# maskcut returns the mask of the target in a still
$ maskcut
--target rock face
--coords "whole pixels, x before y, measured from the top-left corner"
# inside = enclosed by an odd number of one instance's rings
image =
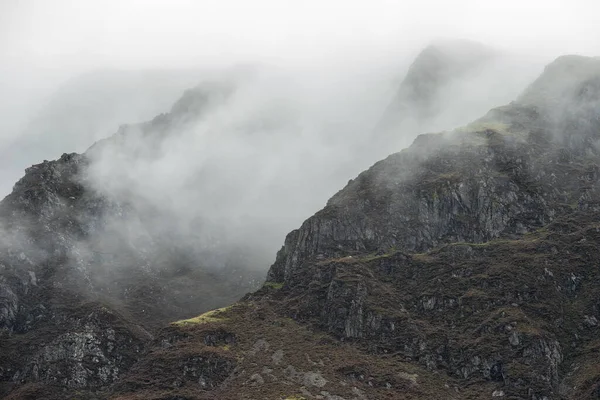
[[[98,139],[105,136],[123,121],[142,121],[152,117],[170,106],[184,90],[216,73],[206,70],[147,70],[143,71],[111,70],[97,70],[68,80],[46,99],[20,132],[12,132],[13,136],[6,135],[0,155],[0,194],[2,198],[9,193],[12,185],[22,174],[24,168],[46,158],[53,159],[65,152],[81,151]]]
[[[422,252],[448,242],[485,242],[500,236],[524,234],[541,227],[568,210],[565,206],[592,207],[598,188],[596,184],[597,166],[586,161],[597,156],[600,122],[598,118],[598,60],[574,60],[570,57],[559,58],[515,103],[492,110],[486,116],[465,127],[449,133],[420,135],[409,149],[388,157],[360,175],[332,198],[324,209],[306,221],[300,229],[290,234],[269,275],[272,280],[284,282],[306,259],[338,257],[355,253],[384,252],[392,249],[415,252]],[[575,75],[579,78],[565,86],[562,77],[557,77],[549,102],[530,100],[537,97],[545,99],[544,82],[555,79],[547,76],[562,68],[568,69],[569,79]],[[582,160],[576,178],[570,174],[575,160]],[[552,99],[560,99],[557,105]]]
[[[119,198],[105,198],[88,187],[89,155],[65,155],[59,160],[33,166],[0,206],[3,245],[0,257],[0,393],[7,398],[174,399],[472,399],[499,398],[536,400],[599,398],[600,372],[597,361],[600,279],[596,256],[600,250],[600,60],[577,57],[559,57],[515,102],[494,109],[475,122],[454,131],[419,136],[410,147],[375,164],[331,198],[325,207],[288,235],[263,287],[231,306],[172,323],[193,308],[207,309],[207,293],[235,293],[222,277],[189,269],[189,261],[202,253],[176,244],[165,230],[157,229],[147,210]],[[162,135],[161,121],[172,121],[178,110],[207,104],[200,96],[137,130],[139,134]],[[134,234],[121,232],[118,220],[139,221]],[[111,141],[126,140],[127,128]],[[197,296],[190,299],[188,288],[197,287]]]
[[[496,109],[467,127],[445,134],[420,136],[410,148],[387,158],[360,175],[330,200],[325,208],[289,234],[267,278],[287,288],[287,313],[297,320],[310,321],[338,338],[358,341],[372,352],[398,355],[401,359],[415,361],[428,370],[445,370],[447,374],[467,381],[480,379],[503,384],[502,392],[511,398],[575,398],[581,394],[593,397],[599,377],[584,348],[595,348],[594,320],[597,309],[597,272],[593,255],[600,244],[597,240],[597,214],[600,209],[599,177],[600,103],[600,60],[575,57],[561,57],[548,67],[517,101]]]
[[[98,192],[90,180],[89,169],[94,151],[105,144],[99,143],[86,154],[65,154],[57,161],[46,161],[28,168],[24,177],[15,184],[13,191],[0,204],[0,397],[10,393],[17,398],[27,398],[29,389],[35,392],[32,398],[49,398],[57,391],[102,391],[114,384],[136,361],[159,327],[171,321],[191,316],[198,312],[231,303],[253,288],[262,277],[244,267],[242,250],[225,257],[210,251],[211,243],[201,243],[192,248],[168,232],[168,226],[158,228],[151,209],[142,207],[124,197],[110,197]],[[204,87],[187,93],[170,114],[136,129],[148,135],[161,135],[161,120],[188,115],[208,106]],[[220,259],[218,267],[212,264],[214,259]]]

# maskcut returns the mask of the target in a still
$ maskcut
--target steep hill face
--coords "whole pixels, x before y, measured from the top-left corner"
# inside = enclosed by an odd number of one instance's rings
[[[133,209],[129,204],[111,201],[89,190],[80,174],[85,170],[86,156],[64,154],[59,160],[32,166],[13,191],[0,205],[3,233],[3,243],[1,256],[2,276],[0,280],[0,325],[2,332],[0,370],[2,394],[14,387],[30,383],[80,389],[101,388],[113,383],[131,366],[157,328],[175,319],[189,316],[194,309],[207,309],[233,302],[252,287],[253,276],[247,271],[236,272],[236,260],[220,269],[213,268],[208,257],[201,257],[202,249],[191,249],[151,226],[152,222],[144,218],[146,210]],[[140,222],[128,232],[124,232],[120,219]]]
[[[213,241],[198,238],[182,240],[180,231],[167,224],[151,203],[147,205],[123,195],[109,196],[97,190],[91,182],[90,166],[95,152],[107,144],[99,143],[86,154],[64,154],[60,159],[35,165],[27,169],[25,176],[14,185],[13,192],[0,203],[0,397],[11,393],[18,398],[49,398],[54,389],[57,398],[65,398],[65,391],[100,390],[113,384],[133,365],[158,328],[171,321],[191,316],[199,309],[206,310],[234,302],[264,279],[264,273],[247,268],[247,249],[228,247],[229,253],[221,254]],[[184,121],[191,107],[206,108],[207,88],[196,88],[175,105],[172,112],[136,129],[146,135],[160,135],[163,120],[171,118]],[[207,228],[199,220],[193,225],[200,231]],[[31,395],[25,394],[37,387],[42,391]],[[111,141],[119,141],[118,134]]]
[[[305,222],[301,228],[288,236],[285,247],[269,275],[277,281],[284,281],[304,259],[316,257],[328,258],[360,252],[383,251],[394,248],[404,251],[425,251],[447,242],[483,242],[505,235],[522,234],[545,225],[562,212],[561,205],[583,202],[595,193],[596,187],[590,184],[583,186],[564,170],[560,160],[573,165],[573,160],[582,157],[584,171],[594,166],[586,161],[595,156],[598,131],[598,60],[564,57],[549,66],[544,74],[514,103],[493,110],[486,116],[461,129],[448,133],[419,136],[410,149],[390,156],[359,176],[329,201],[326,208]],[[547,77],[562,69],[572,83],[565,85],[563,76]],[[551,88],[545,87],[549,79]]]
[[[163,330],[154,345],[113,390],[114,399],[210,399],[392,399],[469,398],[552,399],[599,398],[600,376],[597,356],[600,313],[597,256],[600,245],[599,229],[600,101],[600,60],[578,57],[560,57],[514,103],[496,109],[466,127],[451,132],[419,136],[410,148],[390,156],[360,175],[330,200],[326,207],[288,235],[263,288],[233,306],[175,323]]]
[[[233,305],[190,318],[193,313],[232,303],[250,288],[255,271],[239,268],[255,262],[256,248],[235,249],[223,242],[230,232],[199,218],[182,228],[180,221],[132,188],[141,182],[121,180],[108,197],[100,188],[113,182],[94,161],[108,153],[114,166],[127,157],[152,158],[161,153],[173,125],[187,130],[211,108],[228,101],[233,90],[228,85],[201,86],[187,93],[170,112],[144,124],[123,127],[117,135],[92,147],[85,155],[65,154],[58,160],[32,166],[0,206],[1,238],[0,271],[0,395],[8,399],[345,399],[567,399],[599,397],[600,377],[597,361],[600,309],[598,280],[600,133],[600,61],[581,57],[560,57],[515,102],[495,109],[468,126],[447,133],[420,135],[410,147],[375,164],[331,198],[325,207],[288,235],[263,287]],[[143,187],[154,189],[152,178]]]
[[[22,127],[3,127],[3,142],[0,151],[0,194],[3,198],[9,193],[14,182],[21,177],[24,168],[45,159],[52,160],[64,153],[79,152],[84,150],[93,142],[110,134],[124,121],[137,122],[149,119],[168,108],[181,94],[184,90],[216,75],[216,71],[202,70],[145,70],[141,71],[115,70],[108,69],[90,72],[68,80],[45,98],[39,100],[40,105],[24,104],[20,108],[30,108],[35,110]],[[19,84],[11,92],[20,92]],[[11,119],[6,113],[4,119]]]

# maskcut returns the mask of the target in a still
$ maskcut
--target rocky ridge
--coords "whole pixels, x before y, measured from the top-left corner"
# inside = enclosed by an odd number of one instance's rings
[[[41,387],[44,394],[37,393],[33,398],[45,398],[56,387],[61,399],[63,390],[89,391],[106,389],[119,379],[136,361],[159,327],[175,319],[189,317],[200,309],[206,310],[235,301],[259,282],[263,277],[240,263],[245,250],[225,256],[210,251],[211,243],[193,247],[181,242],[165,227],[159,230],[151,207],[141,207],[122,197],[111,198],[99,193],[89,181],[88,169],[94,152],[106,144],[99,143],[86,154],[65,154],[57,161],[46,161],[28,168],[24,177],[16,183],[11,194],[0,203],[0,328],[2,335],[0,346],[0,397],[18,388]],[[191,106],[198,108],[207,105],[203,89],[196,88],[175,105],[170,115],[173,119],[188,114]],[[164,116],[134,129],[149,135],[160,134]],[[220,260],[218,266],[210,264],[216,259]],[[119,134],[111,140],[119,141]]]
[[[115,399],[166,398],[175,393],[186,399],[224,398],[337,399],[468,398],[549,399],[596,398],[599,392],[600,372],[597,367],[598,271],[595,255],[599,248],[599,156],[600,122],[598,115],[600,64],[595,58],[560,57],[514,103],[496,109],[466,127],[447,133],[421,135],[410,148],[388,157],[354,179],[328,202],[327,206],[288,235],[263,288],[232,307],[173,324],[118,388]],[[235,362],[235,366],[202,375],[213,382],[201,391],[196,383],[176,384],[181,365],[154,379],[149,367],[155,360],[190,351]],[[563,87],[559,78],[548,79],[548,73],[578,77]],[[548,81],[560,102],[544,101]],[[141,385],[140,379],[150,376],[150,386]]]
[[[1,254],[0,307],[1,340],[0,393],[8,398],[219,399],[388,399],[470,398],[549,399],[598,398],[600,373],[597,367],[598,292],[598,204],[600,65],[597,59],[561,56],[515,102],[496,109],[466,127],[448,133],[420,135],[410,148],[382,160],[353,180],[330,200],[326,207],[288,235],[263,288],[234,305],[155,329],[192,309],[210,308],[204,296],[192,301],[176,297],[182,285],[207,285],[197,291],[204,294],[223,278],[202,276],[190,281],[183,249],[158,247],[165,237],[116,237],[117,243],[89,240],[99,232],[110,231],[115,217],[135,218],[139,210],[100,196],[85,187],[86,157],[73,154],[32,167],[0,206],[4,246]],[[137,265],[135,282],[121,280],[119,266]],[[86,296],[77,288],[87,284]]]

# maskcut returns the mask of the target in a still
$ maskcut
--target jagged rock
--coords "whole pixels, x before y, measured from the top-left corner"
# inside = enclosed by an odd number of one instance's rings
[[[556,111],[545,103],[530,105],[528,100],[540,81],[547,80],[544,73],[522,97],[523,101],[493,110],[488,115],[466,128],[446,134],[420,136],[409,149],[388,157],[360,175],[332,198],[324,209],[306,221],[301,228],[289,234],[269,274],[268,280],[287,282],[301,263],[307,259],[340,257],[355,253],[384,252],[391,248],[417,252],[425,251],[446,242],[483,242],[505,235],[519,235],[547,224],[562,212],[563,204],[573,202],[580,208],[585,207],[598,189],[595,164],[587,165],[576,172],[579,182],[574,181],[561,162],[560,153],[582,154],[580,144],[600,139],[600,118],[589,118],[597,97],[563,112],[563,119],[583,119],[590,122],[572,127],[568,132],[569,140],[554,141],[558,125],[548,117]],[[562,101],[582,102],[579,91],[562,96]],[[590,83],[585,73],[573,84],[581,89]],[[600,61],[592,60],[595,69],[586,65],[585,72],[590,69],[598,74]],[[595,157],[599,151],[593,147],[585,149],[586,154]],[[563,59],[554,62],[560,65]]]
[[[495,109],[469,126],[449,132],[419,136],[410,148],[379,162],[346,185],[324,208],[287,236],[263,288],[231,306],[157,329],[149,320],[165,321],[190,308],[177,304],[177,273],[165,268],[186,259],[184,250],[177,248],[159,263],[152,256],[165,254],[164,237],[149,229],[136,241],[109,240],[98,247],[119,250],[117,255],[90,257],[81,241],[110,230],[109,217],[136,216],[140,211],[121,199],[105,199],[85,186],[86,155],[70,155],[32,167],[0,206],[0,218],[9,234],[0,254],[2,269],[0,285],[0,393],[18,398],[41,394],[40,384],[63,396],[79,390],[98,398],[127,399],[238,399],[241,392],[248,399],[303,397],[329,399],[394,398],[466,398],[565,399],[598,397],[597,324],[600,271],[595,267],[600,246],[600,166],[598,102],[599,61],[569,57],[557,60],[516,102]],[[121,282],[118,266],[134,260],[137,281]],[[170,116],[161,116],[151,123],[158,134]],[[176,107],[187,110],[198,105],[188,99]],[[567,73],[568,83],[554,82]]]
[[[509,333],[498,345],[462,347],[462,338],[438,327],[464,325],[473,317],[473,329],[485,336],[495,334],[484,318],[495,319],[496,310],[543,307],[540,303],[554,296],[558,288],[569,298],[595,296],[581,293],[584,279],[593,279],[589,268],[584,275],[568,268],[571,251],[556,249],[558,235],[530,253],[546,260],[540,270],[549,278],[542,296],[537,277],[530,281],[520,277],[523,287],[506,296],[513,277],[486,284],[488,271],[474,267],[473,263],[502,263],[486,243],[501,243],[527,246],[529,239],[548,229],[560,236],[592,228],[600,196],[597,171],[600,160],[595,144],[600,140],[600,121],[597,112],[600,93],[594,92],[600,75],[600,60],[560,57],[516,102],[496,109],[465,128],[445,134],[420,136],[409,149],[386,158],[352,181],[329,201],[326,207],[289,234],[267,278],[288,288],[288,314],[299,320],[311,321],[342,339],[360,340],[370,351],[400,354],[432,370],[441,368],[466,380],[479,376],[492,381],[504,382],[513,394],[530,384],[524,395],[539,398],[553,396],[566,377],[559,372],[572,351],[565,348],[573,335],[572,328],[560,328],[540,327],[523,329],[522,322],[506,326]],[[430,282],[425,280],[436,259],[453,267]],[[450,286],[464,278],[481,286],[454,293]],[[536,367],[530,376],[515,375],[519,364]],[[508,270],[525,261],[506,261]],[[549,321],[567,317],[562,313],[554,313]],[[586,239],[580,239],[583,246],[599,246]],[[567,278],[564,284],[556,286],[554,281]],[[565,85],[560,74],[570,75]],[[568,231],[560,226],[570,220]],[[584,323],[594,325],[589,316]],[[586,258],[594,252],[585,249]],[[303,288],[302,295],[293,288]],[[510,311],[500,311],[502,318]],[[581,338],[581,329],[574,336]]]
[[[118,380],[136,361],[157,328],[172,320],[190,316],[197,311],[227,304],[237,299],[252,286],[253,279],[244,272],[232,273],[230,265],[217,271],[189,266],[198,260],[198,246],[193,249],[178,246],[177,240],[153,225],[151,210],[140,208],[125,199],[112,198],[100,192],[90,182],[89,170],[92,154],[104,145],[100,144],[85,154],[64,154],[57,160],[31,166],[0,205],[0,329],[9,333],[0,343],[0,397],[18,387],[41,383],[60,389],[103,391]],[[172,117],[183,123],[184,115],[196,112],[212,100],[202,96],[207,88],[198,88],[187,95],[173,108]],[[206,341],[218,345],[233,342],[235,337],[217,334]],[[149,124],[151,133],[160,133],[160,118]],[[212,385],[208,377],[206,385]]]
[[[16,296],[8,285],[4,283],[0,283],[0,329],[6,329],[12,331],[16,321],[18,310],[18,297]]]

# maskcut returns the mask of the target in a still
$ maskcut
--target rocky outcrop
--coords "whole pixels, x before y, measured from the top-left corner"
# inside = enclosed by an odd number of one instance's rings
[[[410,148],[388,157],[360,175],[332,198],[324,209],[306,221],[301,228],[288,236],[268,279],[280,282],[287,281],[305,260],[336,257],[355,253],[384,252],[393,249],[415,252],[421,252],[448,242],[483,242],[505,235],[521,235],[549,223],[569,205],[590,206],[597,192],[597,166],[577,157],[597,157],[600,122],[597,115],[598,96],[589,96],[596,88],[595,81],[599,75],[599,62],[586,60],[578,79],[564,90],[556,89],[561,100],[570,104],[570,108],[561,108],[561,124],[556,121],[557,106],[543,101],[532,104],[529,100],[551,73],[569,59],[560,58],[522,95],[522,100],[493,110],[483,118],[464,128],[444,134],[420,135]],[[570,167],[577,159],[579,168],[572,171]]]
[[[599,279],[595,264],[600,245],[598,230],[600,154],[596,146],[600,136],[594,83],[600,67],[582,74],[575,58],[560,58],[517,101],[494,110],[472,124],[452,132],[419,136],[411,147],[372,166],[335,195],[324,208],[288,235],[263,288],[234,306],[170,325],[123,382],[132,382],[149,373],[154,359],[160,364],[167,354],[179,354],[177,363],[186,360],[190,351],[220,359],[222,364],[235,356],[236,363],[221,384],[209,388],[191,380],[176,388],[170,382],[146,386],[144,396],[162,398],[173,391],[186,398],[302,398],[328,399],[467,398],[555,399],[596,398],[600,374],[596,361]],[[539,84],[564,63],[580,77],[562,89],[552,87],[569,109],[546,101],[527,101],[531,94],[545,100]],[[122,386],[115,396],[119,399],[136,398],[135,387]]]
[[[148,210],[118,198],[104,198],[86,185],[87,156],[70,155],[32,167],[0,206],[0,217],[4,227],[0,288],[0,393],[16,398],[58,398],[77,393],[85,398],[140,399],[332,399],[336,400],[461,398],[566,399],[598,397],[600,370],[597,365],[600,276],[596,267],[600,243],[600,147],[600,121],[598,114],[600,65],[597,59],[560,58],[513,103],[495,109],[474,123],[447,133],[420,135],[410,148],[384,159],[348,183],[324,208],[288,235],[263,287],[232,306],[216,310],[157,329],[157,325],[184,315],[186,310],[207,307],[210,290],[228,291],[219,278],[189,268],[189,261],[203,253],[173,244],[167,231],[156,230]],[[115,220],[137,221],[135,235],[122,235]],[[199,296],[190,300],[183,289],[197,288]],[[149,130],[160,135],[159,121]]]
[[[514,103],[493,110],[486,116],[464,128],[444,134],[419,136],[411,147],[380,162],[357,177],[331,199],[325,208],[288,235],[267,280],[280,283],[287,292],[282,311],[296,320],[310,322],[341,339],[358,342],[371,352],[390,354],[467,381],[478,379],[503,383],[502,395],[514,398],[566,398],[592,389],[590,375],[598,378],[598,371],[592,371],[580,348],[596,342],[588,328],[596,326],[585,310],[594,308],[597,287],[593,256],[600,243],[595,238],[600,195],[598,171],[600,154],[596,146],[600,138],[597,84],[600,74],[599,60],[562,57],[548,67],[543,75]],[[587,383],[582,386],[573,384],[580,368],[586,369]],[[564,84],[559,75],[569,75],[569,84]]]
[[[168,232],[169,226],[160,226],[151,218],[156,215],[151,208],[122,197],[111,197],[99,191],[90,181],[89,169],[93,154],[64,154],[56,161],[45,161],[27,169],[24,177],[16,183],[11,194],[0,203],[0,327],[3,336],[0,342],[0,396],[34,385],[47,385],[49,389],[40,399],[56,390],[104,391],[123,376],[142,354],[157,328],[173,320],[190,316],[196,312],[231,303],[248,291],[259,277],[235,263],[243,253],[223,257],[211,249],[212,242],[190,247]],[[209,105],[202,88],[190,92],[174,107],[173,118],[182,119]],[[151,135],[161,134],[159,123],[153,120],[146,132]],[[221,259],[223,264],[211,266],[214,259]]]

